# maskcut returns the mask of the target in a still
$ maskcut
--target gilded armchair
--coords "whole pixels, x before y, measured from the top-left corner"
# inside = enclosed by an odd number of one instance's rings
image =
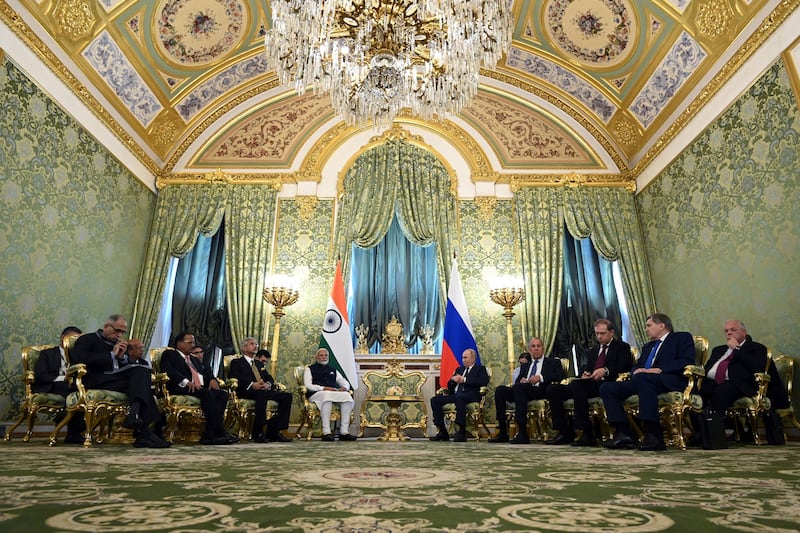
[[[235,359],[242,356],[238,354],[224,356],[223,361],[223,367],[225,388],[229,393],[229,407],[226,413],[226,428],[236,428],[238,436],[241,440],[252,438],[252,428],[255,418],[255,399],[240,398],[238,394],[238,380],[235,378],[230,378],[229,373],[231,362]],[[272,400],[268,400],[266,406],[266,416],[265,420],[268,420],[277,414],[278,408],[278,403]],[[275,382],[276,390],[285,391],[286,387],[283,384]]]
[[[297,431],[297,438],[305,437],[307,440],[311,440],[313,436],[322,436],[320,412],[316,404],[308,399],[306,394],[307,390],[304,383],[305,366],[298,366],[294,368],[293,372],[297,385],[296,390],[301,407],[300,410],[300,424]],[[340,405],[333,402],[331,416],[331,423],[341,419]],[[306,427],[304,435],[300,432]],[[353,416],[351,412],[351,421]]]
[[[161,372],[161,356],[167,348],[155,348],[150,350],[150,357],[155,375],[153,382],[158,390],[157,397],[159,409],[163,412],[166,418],[166,439],[170,442],[174,442],[176,435],[180,441],[185,441],[187,428],[193,423],[204,423],[205,417],[201,407],[201,401],[197,396],[173,394],[167,388],[168,378],[166,373]]]
[[[55,345],[40,345],[36,346],[27,346],[22,349],[21,359],[23,372],[21,376],[24,387],[24,397],[20,405],[20,415],[13,425],[7,430],[4,437],[4,441],[10,441],[14,430],[26,419],[28,426],[23,441],[28,442],[32,435],[34,426],[39,414],[54,415],[65,409],[66,402],[64,396],[53,393],[38,393],[32,392],[32,386],[35,380],[34,370],[41,351],[55,347]]]
[[[464,430],[477,440],[480,440],[480,428],[482,427],[486,435],[492,435],[486,424],[486,404],[489,388],[491,386],[492,370],[490,367],[486,367],[487,372],[490,380],[488,385],[480,388],[480,401],[466,404],[466,418],[467,426]],[[456,405],[453,403],[443,405],[443,410],[445,421],[450,423],[454,423],[456,416]],[[436,394],[446,394],[449,390],[445,388],[440,388]]]

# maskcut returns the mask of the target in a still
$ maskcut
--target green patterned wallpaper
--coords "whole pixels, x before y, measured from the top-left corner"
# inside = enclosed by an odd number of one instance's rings
[[[659,311],[669,314],[678,328],[709,337],[713,346],[723,343],[722,323],[727,318],[738,318],[744,321],[753,337],[779,353],[800,356],[800,339],[795,332],[800,314],[800,216],[798,191],[800,183],[800,113],[783,64],[779,61],[771,68],[637,197]]]
[[[150,222],[155,203],[155,195],[142,184],[72,118],[61,109],[10,61],[6,60],[0,67],[0,209],[5,214],[0,221],[0,384],[0,420],[8,420],[16,414],[22,390],[19,378],[21,348],[28,344],[56,343],[61,330],[65,325],[76,325],[85,331],[97,329],[108,314],[119,312],[131,314]]]

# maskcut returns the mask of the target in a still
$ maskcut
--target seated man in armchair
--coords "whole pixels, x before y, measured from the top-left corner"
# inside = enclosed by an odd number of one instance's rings
[[[350,384],[335,367],[329,364],[329,353],[327,349],[319,348],[315,355],[315,363],[306,367],[304,371],[304,383],[308,399],[316,404],[320,412],[323,441],[333,441],[334,437],[331,430],[330,418],[333,403],[339,403],[341,415],[339,441],[355,441],[357,437],[349,433],[350,418],[354,405],[354,400],[349,392]]]
[[[127,342],[120,338],[127,330],[127,321],[121,314],[110,315],[102,328],[92,333],[85,334],[78,338],[71,353],[72,363],[86,364],[87,372],[83,379],[85,386],[90,389],[105,389],[124,393],[129,397],[130,411],[123,424],[124,427],[134,430],[134,447],[165,448],[171,445],[155,435],[150,429],[150,425],[161,420],[161,415],[156,404],[152,390],[152,377],[150,365],[143,357],[143,347],[141,341],[134,339]]]
[[[456,369],[453,375],[448,381],[449,394],[433,396],[430,400],[431,412],[433,417],[433,421],[437,428],[437,434],[429,439],[435,441],[449,441],[449,435],[445,429],[444,414],[443,408],[445,404],[456,403],[456,414],[455,423],[460,427],[454,437],[454,442],[466,442],[466,406],[470,403],[479,402],[481,398],[480,389],[488,385],[490,377],[486,368],[477,362],[477,352],[472,349],[466,349],[462,354],[462,366]]]

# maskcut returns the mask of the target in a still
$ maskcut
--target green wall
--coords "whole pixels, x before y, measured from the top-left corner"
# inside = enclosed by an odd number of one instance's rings
[[[800,314],[800,215],[798,191],[800,180],[800,113],[783,64],[777,62],[637,197],[659,311],[671,316],[677,329],[709,337],[712,345],[723,344],[723,323],[726,318],[738,318],[744,321],[752,336],[777,352],[800,357],[800,339],[795,331]]]
[[[29,344],[56,343],[62,327],[73,324],[88,332],[98,328],[109,314],[120,312],[130,316],[132,309],[156,195],[140,182],[16,66],[7,58],[0,66],[0,212],[4,213],[0,221],[0,420],[8,420],[16,414],[22,390],[19,379],[21,347]]]

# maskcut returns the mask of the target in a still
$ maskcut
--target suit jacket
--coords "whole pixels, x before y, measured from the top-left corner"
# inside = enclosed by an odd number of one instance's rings
[[[162,353],[160,365],[160,370],[168,375],[167,387],[170,393],[175,394],[186,394],[188,391],[188,387],[181,387],[181,383],[185,380],[192,381],[192,374],[187,362],[181,354],[175,349],[168,349]],[[191,363],[199,374],[203,376],[203,388],[209,388],[209,384],[211,380],[216,379],[209,367],[196,357],[190,356]]]
[[[232,359],[229,371],[229,378],[236,378],[238,381],[237,391],[247,391],[251,385],[256,380],[251,368],[244,356]],[[274,379],[261,361],[254,359],[253,360],[262,380],[271,384],[273,391],[275,383]]]
[[[765,346],[754,341],[748,334],[743,344],[733,351],[728,368],[728,380],[734,384],[743,396],[754,396],[757,391],[757,385],[754,374],[760,372],[764,372],[767,367],[767,350]],[[728,350],[727,344],[713,348],[711,355],[704,367],[707,373]]]
[[[623,341],[612,339],[608,346],[606,354],[606,361],[604,366],[608,371],[608,375],[601,379],[601,381],[616,381],[620,373],[630,372],[634,363],[630,345]],[[588,359],[581,372],[593,373],[600,350],[599,344],[591,348]]]
[[[33,392],[40,393],[49,393],[54,392],[55,384],[55,379],[60,375],[62,357],[60,349],[58,346],[46,349],[41,351],[35,366],[34,371],[35,380],[31,388]]]
[[[112,350],[115,343],[106,339],[102,335],[102,329],[92,333],[84,334],[77,339],[74,347],[70,353],[72,364],[81,363],[85,364],[87,368],[87,374],[83,377],[83,382],[87,388],[102,388],[103,383],[117,382],[119,377],[111,373],[114,369]],[[148,367],[148,362],[143,360],[131,361],[125,355],[123,359],[118,361],[119,368],[124,370],[125,367],[132,365],[140,365]]]
[[[542,377],[542,381],[540,386],[549,384],[558,383],[565,379],[566,375],[560,359],[556,357],[549,356],[539,359],[541,366],[540,373]],[[524,369],[519,373],[526,376],[530,365],[523,365]]]
[[[473,401],[480,401],[480,388],[488,385],[490,379],[487,369],[483,365],[476,363],[471,369],[458,393],[469,397]],[[458,384],[451,378],[448,382],[448,388],[451,394],[455,394],[455,389]],[[455,370],[454,375],[464,375],[467,367],[461,366]]]
[[[694,339],[690,332],[670,332],[661,345],[656,358],[652,366],[661,369],[663,374],[669,374],[683,377],[683,374],[685,366],[695,364],[695,360]],[[634,368],[644,368],[648,357],[656,341],[650,341],[642,347],[641,354]]]

